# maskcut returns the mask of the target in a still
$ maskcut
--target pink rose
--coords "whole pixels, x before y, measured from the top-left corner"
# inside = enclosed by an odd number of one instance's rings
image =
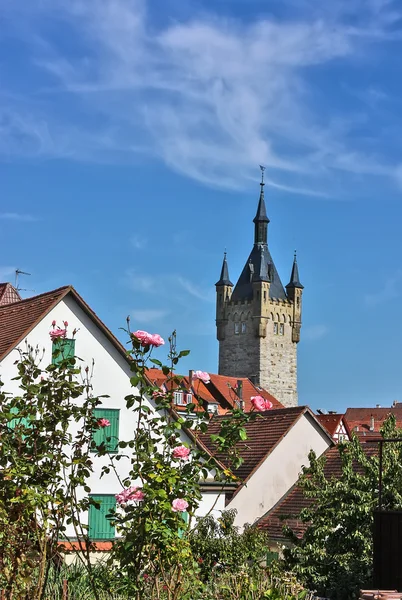
[[[158,334],[154,334],[150,336],[151,338],[151,345],[158,347],[165,344],[165,342],[163,338]]]
[[[274,406],[273,405],[269,400],[264,399],[261,395],[258,395],[254,397],[251,397],[251,402],[254,408],[258,411],[265,411],[270,409]]]
[[[59,338],[65,338],[67,333],[66,329],[62,329],[58,328],[51,331],[49,333],[52,340]]]
[[[187,461],[189,458],[190,453],[190,449],[183,445],[182,445],[175,448],[174,449],[172,454],[174,458],[179,458],[183,460],[183,461]]]
[[[138,339],[143,346],[153,346],[157,347],[162,345],[165,343],[162,337],[158,334],[151,334],[146,331],[138,330],[131,335]]]
[[[68,327],[68,323],[69,322],[65,321],[63,323],[65,327]]]
[[[99,420],[98,418],[97,424],[100,426],[98,427],[104,428],[110,426],[110,421],[108,419],[104,418],[100,418]]]
[[[208,373],[206,372],[200,371],[198,370],[193,373],[193,379],[196,380],[198,379],[202,381],[206,384],[210,383],[210,377]]]
[[[165,393],[163,391],[155,390],[152,394],[153,398],[160,398],[165,397]]]
[[[187,501],[183,499],[179,498],[176,499],[172,501],[172,508],[173,512],[185,512],[188,507],[189,506]]]
[[[115,496],[118,504],[124,505],[128,502],[133,501],[144,501],[145,495],[141,488],[137,486],[132,486],[125,489],[121,492]]]
[[[56,320],[53,320],[52,323],[52,324],[53,329],[56,325]]]

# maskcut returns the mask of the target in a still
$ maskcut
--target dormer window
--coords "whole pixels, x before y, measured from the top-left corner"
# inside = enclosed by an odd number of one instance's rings
[[[173,398],[174,404],[178,405],[179,406],[185,406],[190,403],[192,402],[192,394],[181,391],[177,391],[173,393]]]

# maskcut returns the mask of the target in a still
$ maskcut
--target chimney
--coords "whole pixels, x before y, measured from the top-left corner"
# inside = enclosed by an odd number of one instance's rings
[[[370,431],[372,431],[373,433],[375,426],[374,417],[375,416],[371,415],[370,426]]]
[[[243,381],[241,380],[237,380],[237,387],[236,392],[239,399],[239,403],[241,411],[242,410],[244,410],[243,391]]]

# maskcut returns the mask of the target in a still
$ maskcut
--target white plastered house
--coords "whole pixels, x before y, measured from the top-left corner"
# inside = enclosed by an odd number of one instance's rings
[[[18,357],[17,348],[26,349],[26,343],[44,350],[43,367],[51,364],[53,355],[53,345],[49,334],[53,320],[61,326],[64,321],[68,321],[68,331],[79,330],[74,341],[67,335],[67,342],[72,344],[72,353],[81,358],[83,366],[94,364],[94,372],[92,382],[94,396],[107,395],[96,414],[97,418],[106,417],[111,423],[111,432],[120,439],[129,440],[133,437],[136,420],[135,414],[127,408],[124,397],[133,392],[130,382],[130,361],[123,346],[74,289],[69,286],[26,299],[21,299],[17,291],[9,284],[0,284],[0,378],[4,385],[4,390],[15,394],[19,393],[18,382],[12,380],[16,375],[16,368],[14,364]],[[92,495],[101,503],[101,510],[91,509],[89,515],[82,516],[84,524],[88,518],[90,539],[99,540],[99,549],[108,549],[111,543],[101,545],[103,541],[113,539],[116,533],[105,516],[115,504],[115,495],[121,491],[113,472],[100,478],[102,466],[108,463],[108,457],[94,457],[94,471],[89,480]],[[217,514],[224,508],[225,498],[214,482],[212,478],[202,483],[202,499],[196,515],[204,515],[212,509]],[[124,478],[128,473],[128,461],[117,462],[120,477]],[[183,431],[182,440],[191,444],[195,442]],[[74,539],[74,531],[71,527],[66,533]]]
[[[296,483],[303,466],[309,465],[308,456],[311,449],[319,456],[334,444],[329,432],[323,427],[309,408],[305,406],[279,409],[258,413],[255,420],[246,424],[247,440],[238,444],[238,449],[245,462],[234,472],[242,482],[233,493],[228,493],[226,509],[237,509],[235,524],[242,527],[247,523],[252,524],[256,522],[274,506]],[[204,444],[210,446],[210,435],[216,433],[224,416],[217,416],[211,421],[207,434],[202,437]],[[221,462],[227,461],[226,456],[217,454]]]

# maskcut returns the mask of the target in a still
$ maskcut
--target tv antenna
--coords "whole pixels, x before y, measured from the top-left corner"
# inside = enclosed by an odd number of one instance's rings
[[[17,291],[35,291],[33,290],[29,290],[24,288],[20,288],[18,284],[20,275],[25,275],[30,276],[31,274],[27,272],[23,272],[22,270],[18,269],[16,269],[15,272],[15,286],[14,286]]]

